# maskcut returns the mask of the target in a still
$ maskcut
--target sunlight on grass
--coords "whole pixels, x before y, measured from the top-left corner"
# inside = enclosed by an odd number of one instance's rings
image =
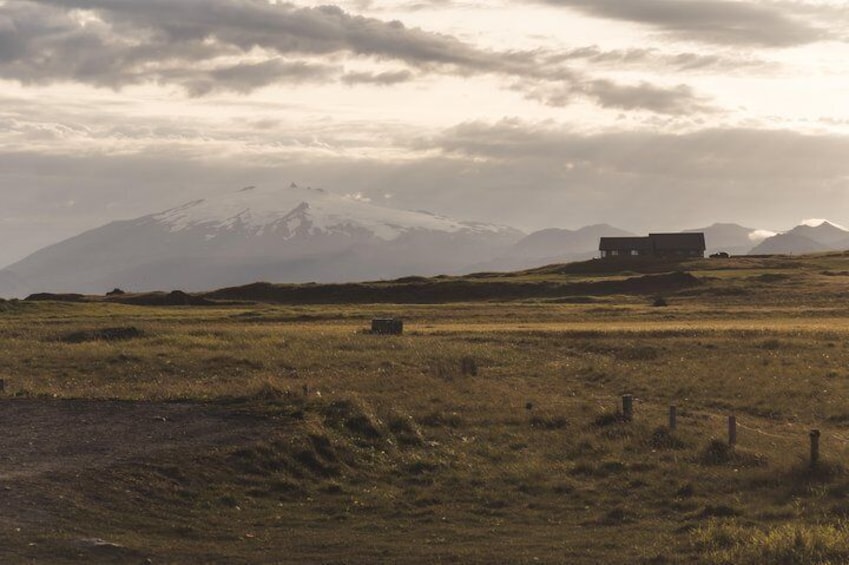
[[[232,407],[234,420],[255,418],[274,431],[230,452],[213,450],[197,461],[189,454],[172,468],[159,463],[120,472],[114,488],[132,492],[161,512],[144,494],[148,487],[184,513],[193,528],[181,547],[204,552],[200,533],[222,528],[230,538],[209,542],[224,552],[234,539],[248,543],[237,527],[285,544],[293,531],[300,532],[298,554],[306,561],[342,556],[364,538],[397,556],[399,547],[427,542],[433,561],[483,562],[501,557],[510,562],[613,562],[625,555],[647,563],[840,563],[849,560],[843,516],[848,515],[849,477],[840,463],[849,457],[849,310],[822,297],[812,305],[785,295],[786,279],[756,279],[770,302],[758,304],[750,295],[698,293],[667,296],[668,307],[652,307],[650,297],[606,296],[597,300],[535,300],[449,304],[295,306],[252,304],[190,308],[142,307],[111,304],[14,303],[0,312],[3,396],[11,402],[46,398],[200,402],[202,407]],[[366,330],[374,316],[400,316],[406,323],[402,336],[371,336]],[[820,467],[808,467],[808,433],[813,427],[822,431]],[[173,537],[125,536],[126,543],[167,545]],[[634,421],[622,418],[621,399],[626,392],[634,397]],[[727,445],[727,417],[734,414],[738,425],[737,446]],[[108,524],[133,514],[134,508],[104,511]],[[735,277],[725,272],[704,286],[711,292]],[[669,428],[669,405],[677,406],[677,428]],[[749,279],[765,273],[754,270],[736,274]]]
[[[712,520],[692,534],[693,542],[697,548],[705,553],[707,563],[719,565],[757,565],[765,563],[774,563],[808,565],[829,565],[848,562],[849,558],[849,533],[846,522],[830,524],[783,524],[774,528],[764,529],[741,525],[738,521]]]

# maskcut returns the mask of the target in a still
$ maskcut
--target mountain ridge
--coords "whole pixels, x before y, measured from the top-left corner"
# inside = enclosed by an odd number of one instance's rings
[[[328,283],[491,271],[515,271],[549,264],[580,261],[597,257],[599,237],[627,237],[635,234],[607,224],[592,224],[577,229],[547,228],[527,234],[508,226],[457,220],[429,212],[400,210],[373,204],[357,195],[339,195],[319,188],[301,187],[293,183],[286,187],[249,187],[206,198],[193,200],[163,211],[128,220],[114,221],[39,250],[0,271],[0,296],[21,296],[42,292],[102,293],[117,287],[132,291],[173,290],[201,291],[262,281],[289,283],[319,282]],[[727,222],[689,230],[705,232],[709,253],[723,251],[736,255],[751,253],[801,253],[849,248],[849,232],[825,220],[813,225],[809,221],[772,237],[759,237],[767,232]]]
[[[842,250],[849,248],[849,231],[843,229],[824,219],[816,225],[811,225],[804,222],[785,232],[780,233],[766,239],[752,249],[749,254],[801,254]]]
[[[112,222],[44,248],[0,271],[5,279],[22,281],[29,292],[104,292],[116,287],[144,290],[167,288],[200,290],[261,280],[296,282],[332,282],[457,271],[482,257],[492,257],[522,238],[525,234],[507,226],[453,220],[442,216],[382,207],[318,189],[291,187],[282,189],[250,187],[215,197],[191,201],[171,209],[129,220]],[[8,288],[0,288],[0,294],[10,294]],[[12,291],[20,296],[20,284]]]

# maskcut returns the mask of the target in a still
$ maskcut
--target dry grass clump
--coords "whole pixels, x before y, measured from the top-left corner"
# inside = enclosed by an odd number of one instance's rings
[[[348,399],[333,400],[321,408],[326,424],[347,433],[361,443],[372,444],[383,439],[386,433],[384,422],[379,418],[372,408],[360,400]]]
[[[64,334],[59,337],[59,341],[71,344],[75,344],[96,341],[118,341],[129,340],[139,338],[144,336],[144,332],[135,326],[121,326],[119,327],[110,327],[91,330],[85,330],[75,331]]]
[[[712,438],[705,446],[697,456],[696,461],[702,465],[711,466],[732,465],[736,467],[762,467],[767,465],[767,460],[764,455],[730,445],[722,439]]]
[[[820,460],[814,466],[807,462],[800,462],[783,472],[781,482],[790,493],[796,495],[810,493],[824,488],[839,500],[843,500],[849,492],[849,485],[846,481],[849,477],[849,473],[846,468],[841,462],[832,460]]]
[[[161,454],[148,466],[132,462],[136,475],[117,467],[118,479],[98,483],[75,498],[74,516],[61,527],[112,527],[126,547],[157,548],[162,561],[271,562],[283,554],[298,562],[535,562],[606,563],[626,558],[645,563],[820,563],[849,561],[838,536],[848,537],[841,521],[818,526],[817,520],[845,516],[849,489],[843,467],[830,463],[849,456],[846,410],[849,358],[849,307],[832,298],[846,292],[842,281],[825,295],[819,280],[778,289],[747,287],[746,297],[724,292],[760,272],[737,273],[726,262],[704,295],[668,294],[673,307],[652,308],[650,296],[609,295],[603,300],[521,301],[440,305],[248,305],[166,308],[103,304],[28,303],[0,313],[0,347],[9,403],[19,391],[34,398],[107,398],[196,402],[263,425],[264,432],[233,448],[211,445],[191,453]],[[408,332],[390,340],[358,333],[373,316],[384,313],[404,318]],[[141,330],[140,339],[90,339],[70,344],[56,337],[117,326]],[[14,545],[20,557],[51,535],[6,534],[0,527],[0,546]],[[810,428],[822,428],[822,464],[813,470],[804,465]],[[741,422],[737,448],[718,440],[730,412]],[[631,422],[614,408],[625,391],[638,398]],[[676,430],[665,427],[670,403],[679,407]],[[192,531],[175,533],[175,522]]]
[[[424,437],[421,429],[412,416],[393,412],[387,419],[387,428],[395,437],[400,445],[417,447],[422,445],[424,441]]]
[[[442,357],[430,360],[428,372],[433,375],[441,379],[448,381],[463,377],[473,377],[478,375],[479,371],[478,361],[473,357],[468,355],[464,355],[458,358],[452,357]]]
[[[529,419],[529,423],[532,429],[547,430],[552,430],[565,429],[568,425],[568,421],[566,417],[562,415],[552,414],[542,414],[538,413],[532,415]]]
[[[688,444],[667,427],[662,426],[654,429],[647,441],[649,447],[656,450],[665,449],[680,450],[686,448]]]
[[[735,520],[727,521],[712,519],[707,524],[696,529],[692,534],[692,542],[697,550],[701,552],[705,563],[720,565],[759,565],[767,563],[809,565],[833,565],[849,562],[849,529],[846,522],[818,524],[784,524],[766,529],[744,525]]]
[[[432,428],[440,428],[444,427],[457,429],[461,427],[465,424],[465,420],[461,414],[455,411],[448,412],[441,410],[436,410],[427,413],[420,418],[420,423],[424,426]]]

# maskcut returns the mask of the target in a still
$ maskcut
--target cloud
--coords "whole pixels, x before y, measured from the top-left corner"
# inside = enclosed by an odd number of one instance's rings
[[[286,3],[270,4],[264,0],[147,0],[139,3],[116,0],[44,0],[40,1],[10,0],[0,5],[0,76],[25,82],[44,83],[67,80],[112,87],[149,81],[181,84],[195,94],[210,90],[206,85],[216,80],[219,88],[247,91],[273,82],[315,80],[327,80],[333,73],[333,67],[312,58],[341,54],[397,61],[417,68],[456,73],[519,72],[522,62],[517,54],[501,54],[479,49],[450,36],[405,27],[402,23],[352,15],[335,6],[305,8]],[[384,82],[409,78],[409,72],[377,73],[370,82]],[[353,75],[349,80],[368,82],[370,77]]]
[[[336,66],[317,64],[301,61],[286,61],[277,58],[256,63],[241,63],[229,66],[224,66],[207,71],[202,70],[192,71],[187,69],[179,70],[176,82],[180,82],[191,96],[200,96],[219,90],[247,93],[262,87],[281,82],[295,83],[316,82],[329,82],[340,70]],[[169,71],[162,74],[164,80],[169,80]]]
[[[591,64],[596,68],[622,69],[624,67],[654,70],[662,69],[674,72],[692,72],[696,71],[732,73],[741,71],[748,72],[755,70],[775,70],[777,65],[755,57],[738,54],[720,53],[698,53],[690,51],[678,52],[663,52],[656,48],[637,48],[604,50],[595,44],[566,50],[549,55],[543,59],[550,64],[566,62],[580,62]]]
[[[350,85],[363,84],[371,84],[387,86],[410,81],[414,78],[413,73],[408,70],[401,70],[397,71],[387,71],[375,73],[363,72],[350,72],[343,75],[342,80],[345,83]]]
[[[409,82],[430,73],[466,76],[485,74],[499,75],[513,82],[530,97],[552,106],[564,106],[579,98],[590,100],[606,108],[650,111],[669,115],[705,111],[708,106],[687,86],[664,87],[644,82],[629,86],[593,77],[589,71],[576,71],[565,64],[581,56],[596,64],[619,65],[658,58],[644,49],[608,54],[591,48],[558,55],[542,51],[498,52],[480,48],[451,36],[407,27],[400,22],[353,15],[335,6],[306,8],[287,3],[270,4],[265,0],[147,0],[138,3],[119,0],[8,0],[0,5],[0,77],[31,85],[68,81],[116,89],[129,85],[155,83],[180,86],[191,96],[202,96],[221,90],[243,95],[268,85],[339,82],[350,85],[389,86]],[[348,60],[368,60],[369,71],[344,71]],[[670,63],[679,67],[712,64],[694,55],[687,61]]]
[[[63,237],[70,235],[68,226],[94,227],[107,219],[128,218],[156,212],[208,194],[254,184],[287,184],[292,180],[375,202],[392,193],[391,205],[406,209],[426,208],[438,213],[464,219],[499,222],[521,228],[570,227],[606,222],[636,231],[690,228],[725,218],[757,227],[795,223],[801,213],[814,218],[847,208],[849,137],[803,134],[781,131],[745,129],[718,129],[682,134],[666,134],[656,131],[587,133],[550,123],[513,119],[494,122],[468,122],[422,138],[420,132],[396,132],[390,149],[404,158],[370,158],[345,151],[348,127],[336,130],[275,131],[244,146],[239,138],[249,139],[251,128],[194,132],[184,130],[169,139],[139,137],[128,141],[117,138],[98,150],[67,146],[47,152],[0,147],[0,186],[27,187],[26,193],[15,191],[4,202],[4,215],[29,218],[74,199],[77,205],[62,212]],[[302,146],[317,136],[334,150]],[[283,146],[274,144],[279,139],[291,139]]]
[[[678,38],[712,44],[771,47],[785,47],[812,43],[829,38],[829,32],[806,21],[800,16],[794,17],[786,4],[770,4],[730,0],[537,0],[543,3],[573,9],[588,15],[604,18],[644,24],[668,33]]]
[[[818,227],[824,224],[830,224],[840,229],[845,231],[849,231],[849,229],[841,225],[829,220],[821,218],[810,218],[802,220],[801,225],[812,227]]]
[[[535,100],[552,107],[564,107],[580,100],[588,100],[605,109],[636,111],[646,111],[666,115],[690,115],[698,113],[712,113],[716,111],[709,99],[696,93],[693,88],[685,84],[680,84],[673,86],[658,85],[644,80],[636,84],[625,84],[609,79],[594,79],[587,76],[576,76],[570,81],[550,81],[535,79],[514,82],[513,89],[524,93],[528,99]]]
[[[646,82],[642,82],[636,85],[622,85],[609,80],[593,80],[585,86],[584,90],[587,95],[597,101],[601,107],[628,110],[644,109],[663,114],[670,114],[681,115],[708,111],[709,107],[698,98],[690,87],[683,85],[667,88],[658,87]]]
[[[362,192],[358,192],[353,194],[345,194],[344,197],[350,200],[361,202],[371,202],[372,199],[366,196]]]
[[[763,229],[759,229],[753,231],[748,234],[748,240],[754,243],[758,243],[766,239],[777,235],[777,232],[772,231]]]
[[[651,131],[628,131],[582,134],[566,128],[511,119],[495,123],[471,122],[459,125],[424,143],[447,153],[482,159],[543,160],[574,164],[588,169],[655,178],[662,176],[685,179],[703,179],[710,182],[731,180],[755,182],[773,182],[777,180],[814,184],[826,181],[841,181],[849,177],[849,167],[844,156],[849,153],[849,137],[838,135],[809,135],[790,131],[735,128],[715,128],[680,134]]]

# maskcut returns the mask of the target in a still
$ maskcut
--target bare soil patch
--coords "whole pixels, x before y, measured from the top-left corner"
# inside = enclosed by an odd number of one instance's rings
[[[178,402],[144,402],[33,399],[7,399],[0,402],[0,498],[3,510],[0,514],[0,537],[4,542],[0,552],[0,562],[13,562],[34,560],[48,562],[145,562],[145,555],[102,538],[97,523],[79,529],[73,526],[79,507],[98,507],[103,494],[91,489],[116,469],[137,469],[168,460],[191,460],[219,450],[226,451],[254,442],[269,431],[271,420],[229,406]]]
[[[2,401],[0,408],[0,483],[19,477],[33,477],[50,472],[92,470],[136,458],[155,458],[158,453],[181,449],[239,444],[257,439],[264,420],[228,411],[226,407],[186,403],[67,400],[27,400]]]

